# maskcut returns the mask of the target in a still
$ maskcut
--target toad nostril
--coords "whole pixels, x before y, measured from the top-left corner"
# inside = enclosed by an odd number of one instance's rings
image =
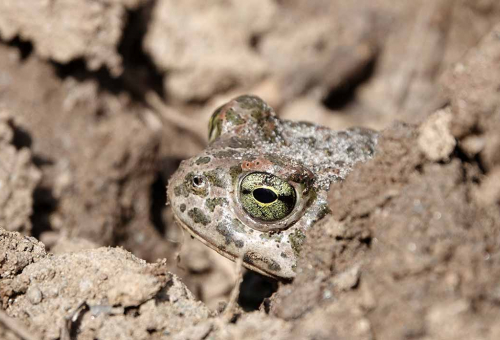
[[[199,176],[194,176],[192,182],[195,187],[200,187],[204,186],[204,181],[203,177]]]

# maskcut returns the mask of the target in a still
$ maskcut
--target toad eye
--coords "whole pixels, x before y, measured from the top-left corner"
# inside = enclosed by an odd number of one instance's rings
[[[294,187],[287,182],[278,177],[271,174],[261,172],[257,172],[246,175],[241,182],[239,190],[240,198],[243,208],[251,217],[267,222],[273,222],[284,218],[292,212],[296,203],[296,193]]]

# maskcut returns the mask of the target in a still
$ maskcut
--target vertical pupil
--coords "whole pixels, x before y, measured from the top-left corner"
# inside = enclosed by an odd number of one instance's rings
[[[264,188],[258,188],[253,191],[253,195],[256,200],[260,202],[265,204],[274,202],[277,198],[277,196],[272,190]]]

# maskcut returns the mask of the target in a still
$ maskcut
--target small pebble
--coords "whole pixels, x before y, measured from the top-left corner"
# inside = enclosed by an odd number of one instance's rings
[[[34,305],[39,304],[42,300],[42,293],[38,288],[34,287],[28,289],[27,294],[28,300]]]

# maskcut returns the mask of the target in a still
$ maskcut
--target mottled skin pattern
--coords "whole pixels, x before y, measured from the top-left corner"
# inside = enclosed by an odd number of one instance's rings
[[[309,123],[280,120],[266,103],[257,97],[248,95],[236,98],[216,110],[212,116],[209,126],[210,145],[200,155],[184,161],[169,182],[167,195],[177,221],[194,236],[221,254],[233,260],[242,256],[246,267],[272,277],[289,279],[294,277],[297,258],[309,229],[329,212],[326,199],[330,183],[343,180],[355,163],[369,160],[374,153],[377,141],[377,133],[371,130],[357,128],[337,132]]]

